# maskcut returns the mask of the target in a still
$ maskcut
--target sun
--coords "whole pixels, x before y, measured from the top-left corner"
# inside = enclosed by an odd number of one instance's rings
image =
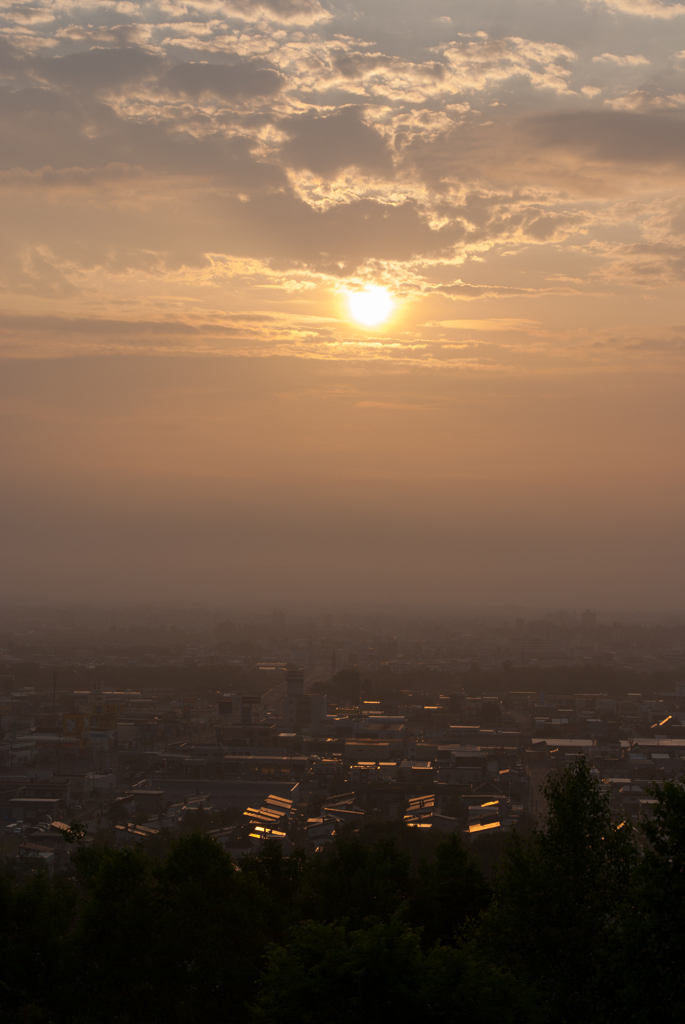
[[[353,318],[366,326],[374,326],[386,320],[392,311],[393,307],[393,301],[387,290],[379,286],[368,286],[365,290],[350,293],[348,297],[349,310]]]

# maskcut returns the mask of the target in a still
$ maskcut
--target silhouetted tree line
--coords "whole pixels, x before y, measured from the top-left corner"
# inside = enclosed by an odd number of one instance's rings
[[[514,833],[504,847],[495,877],[488,879],[457,836],[447,836],[427,858],[420,833],[376,825],[360,835],[343,835],[322,854],[284,856],[274,843],[257,855],[232,859],[209,835],[196,833],[179,838],[163,858],[138,850],[85,845],[76,851],[71,872],[51,876],[7,865],[0,877],[0,1002],[3,1022],[31,1024],[148,1024],[232,1021],[249,1024],[494,1023],[622,1024],[657,1019],[668,1023],[685,1020],[685,788],[668,782],[658,792],[651,819],[637,833],[625,822],[612,822],[605,798],[582,758],[546,784],[549,813],[545,825],[523,837]]]

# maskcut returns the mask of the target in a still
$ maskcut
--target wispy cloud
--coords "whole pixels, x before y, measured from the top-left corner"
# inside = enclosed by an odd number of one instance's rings
[[[5,353],[119,349],[132,352],[211,351],[422,362],[442,359],[431,331],[556,336],[540,307],[552,302],[617,302],[621,279],[650,294],[680,281],[680,257],[669,206],[685,159],[681,113],[685,105],[675,77],[669,18],[679,16],[679,6],[626,1],[574,11],[573,19],[593,18],[593,33],[574,31],[535,0],[529,16],[513,10],[497,21],[488,7],[472,2],[425,19],[405,0],[397,4],[397,32],[377,1],[342,9],[313,0],[202,0],[148,3],[35,0],[30,6],[0,2],[0,203],[3,209],[4,246],[0,259],[0,292],[7,314],[27,320],[7,321]],[[343,291],[381,283],[395,298],[394,340],[351,329]],[[625,17],[620,53],[616,53],[615,16]],[[457,302],[468,302],[473,318],[454,319]],[[644,36],[642,16],[651,17],[654,46]],[[242,308],[264,319],[233,319]],[[493,361],[474,349],[467,358]]]

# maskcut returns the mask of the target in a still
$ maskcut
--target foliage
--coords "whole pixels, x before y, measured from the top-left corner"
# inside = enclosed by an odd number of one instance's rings
[[[625,822],[612,823],[607,796],[602,795],[585,759],[579,758],[564,771],[549,778],[543,790],[550,808],[545,824],[524,838],[514,833],[505,848],[495,884],[496,901],[484,916],[479,930],[479,941],[496,961],[506,964],[520,977],[537,986],[544,996],[556,1020],[576,1023],[596,1021],[597,1002],[604,998],[607,960],[617,933],[619,908],[629,892],[638,853],[632,830]]]
[[[467,923],[475,921],[488,906],[490,899],[490,888],[478,865],[465,848],[459,837],[453,834],[437,847],[435,860],[431,863],[424,863],[419,866],[418,881],[409,908],[409,918],[417,928],[422,928],[424,944],[430,946],[436,942],[449,943],[457,942],[463,934]]]
[[[0,874],[0,1006],[3,1017],[11,1021],[27,1015],[22,1012],[29,1008],[28,1017],[35,1016],[40,1008],[61,999],[65,982],[64,967],[68,957],[69,929],[74,917],[76,897],[73,887],[62,877],[51,878],[43,871],[16,884],[9,873]]]
[[[493,879],[486,879],[474,855],[455,834],[438,842],[398,823],[370,823],[355,834],[347,831],[325,850],[307,858],[301,850],[287,857],[275,842],[236,862],[209,834],[197,832],[132,850],[75,842],[68,872],[14,870],[9,862],[0,872],[0,1008],[5,1024],[187,1024],[227,1018],[240,1024],[362,1024],[375,1020],[517,1024],[635,1024],[650,1018],[658,1001],[660,1018],[669,1024],[685,1019],[685,787],[671,782],[653,790],[653,813],[638,835],[629,824],[611,821],[607,801],[584,760],[579,758],[544,787],[549,809],[545,823],[506,842]]]
[[[380,1020],[391,1020],[397,1024],[452,1022],[458,1017],[479,1024],[509,1024],[531,1020],[531,1008],[525,993],[510,975],[469,958],[461,950],[435,945],[427,952],[422,951],[419,934],[395,916],[387,922],[371,920],[364,929],[349,930],[345,921],[335,925],[309,921],[293,929],[288,944],[269,948],[267,967],[258,985],[258,997],[252,1009],[253,1024],[375,1024]]]
[[[674,1024],[685,1019],[685,789],[682,783],[667,782],[662,786],[651,787],[650,795],[657,800],[650,818],[641,824],[640,829],[648,845],[635,873],[634,886],[624,909],[619,952],[621,963],[630,967],[616,977],[614,985],[623,1021],[642,1021],[654,1012],[654,995],[658,992],[659,1016],[667,1024]]]
[[[80,843],[87,834],[87,827],[81,822],[75,819],[73,819],[69,824],[68,828],[61,833],[68,844]]]
[[[298,900],[302,917],[328,921],[348,919],[352,927],[359,927],[368,916],[386,921],[407,903],[411,891],[411,860],[391,839],[380,839],[370,847],[356,837],[348,838],[342,837],[318,857],[313,859],[305,876]]]

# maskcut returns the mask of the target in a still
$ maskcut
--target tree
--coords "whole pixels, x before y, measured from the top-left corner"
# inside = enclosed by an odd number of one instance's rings
[[[118,1019],[124,1021],[140,1018],[154,1019],[157,950],[159,945],[159,896],[152,871],[153,863],[141,849],[118,850],[103,846],[79,849],[72,859],[83,893],[78,922],[70,939],[72,994],[78,993],[82,1009],[71,1008],[71,1019],[76,1022],[107,1022]]]
[[[603,795],[584,758],[579,758],[563,771],[550,776],[543,790],[550,808],[545,823],[526,838],[514,834],[507,844],[495,884],[496,903],[484,916],[477,941],[496,962],[508,964],[515,973],[543,991],[556,1020],[576,1023],[597,1021],[597,1004],[607,996],[605,982],[607,964],[618,935],[620,909],[629,892],[638,849],[630,826],[625,822],[612,823],[607,796]]]
[[[69,824],[68,828],[61,833],[68,844],[80,843],[87,834],[87,827],[81,822],[75,819],[73,819]]]
[[[307,866],[304,850],[296,850],[289,856],[284,855],[280,844],[275,840],[267,840],[256,855],[243,855],[239,860],[240,869],[246,879],[253,881],[259,894],[259,902],[263,909],[263,920],[270,941],[281,941],[286,929],[300,919],[297,909],[297,900]]]
[[[288,944],[269,948],[266,968],[258,985],[258,997],[252,1008],[252,1024],[376,1024],[380,1021],[391,1021],[395,1024],[449,1024],[460,1019],[476,1024],[532,1024],[536,1019],[534,1006],[521,986],[510,975],[483,964],[464,952],[437,945],[424,954],[418,933],[395,917],[387,922],[369,921],[364,929],[348,930],[346,923],[326,924],[309,921],[293,929]]]
[[[490,888],[480,868],[464,845],[459,835],[453,833],[437,846],[435,859],[432,863],[425,862],[419,866],[417,888],[410,902],[409,913],[411,922],[417,927],[421,927],[424,947],[432,945],[437,941],[444,943],[454,943],[461,938],[467,921],[476,919],[487,906],[490,899]]]
[[[624,908],[614,981],[618,1007],[617,1021],[644,1021],[654,1009],[654,994],[658,992],[659,1016],[666,1024],[675,1024],[685,1019],[685,787],[682,782],[668,782],[650,788],[650,796],[656,800],[649,819],[641,823],[640,829],[648,844],[635,873],[635,886]]]
[[[42,1020],[45,1009],[59,1001],[68,982],[67,962],[68,946],[67,938],[74,923],[77,904],[75,887],[60,875],[53,878],[42,871],[25,880],[13,878],[10,872],[6,871],[0,874],[0,1010],[3,1021]]]
[[[162,862],[148,856],[144,848],[117,850],[108,847],[79,849],[74,860],[84,895],[78,924],[71,939],[73,991],[78,993],[83,1004],[83,1016],[73,1009],[65,1019],[77,1024],[145,1021],[149,1024],[186,1024],[224,1017],[226,1006],[233,1005],[242,1020],[241,1007],[253,991],[267,937],[263,924],[263,907],[253,878],[238,871],[232,859],[211,836],[199,833],[180,837]]]
[[[399,849],[393,838],[381,838],[370,846],[356,837],[342,837],[319,856],[310,859],[305,873],[299,898],[300,919],[311,919],[332,922],[347,918],[352,928],[360,927],[366,919],[371,917],[387,921],[404,907],[413,889],[411,862],[409,854]]]
[[[263,900],[252,875],[238,870],[231,856],[209,835],[197,833],[179,838],[165,862],[154,869],[159,895],[156,973],[157,1020],[182,1024],[225,1019],[227,1006],[232,1006],[241,1020],[243,1003],[253,995],[253,986],[259,971],[261,959],[268,937],[265,933]]]

